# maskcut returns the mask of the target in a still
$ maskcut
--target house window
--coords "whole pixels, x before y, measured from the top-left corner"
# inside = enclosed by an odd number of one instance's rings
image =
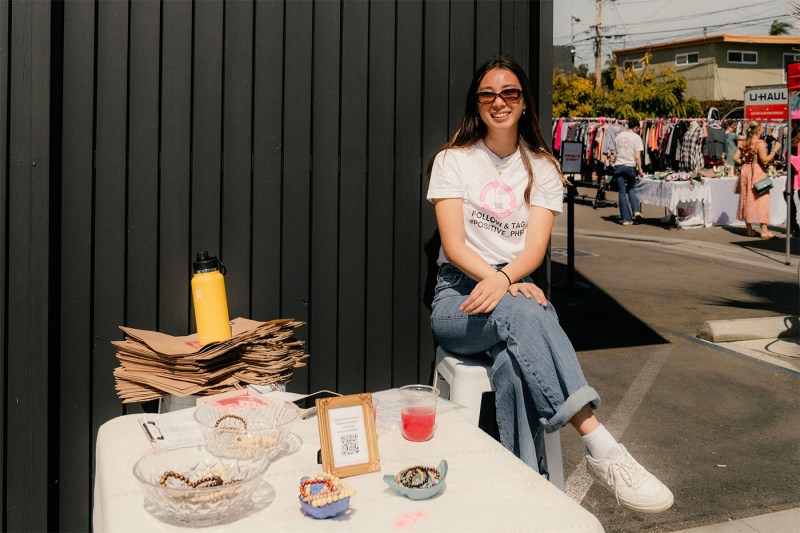
[[[695,64],[699,63],[699,53],[697,52],[690,53],[676,54],[675,59],[675,65],[682,65]]]
[[[630,69],[634,70],[635,71],[641,70],[643,69],[643,65],[641,61],[639,60],[626,60],[623,67],[626,71]]]
[[[758,53],[754,51],[739,51],[729,50],[728,53],[728,63],[737,64],[758,64]]]
[[[800,54],[788,53],[783,53],[783,80],[785,84],[786,80],[786,75],[787,65],[793,62],[800,61]]]

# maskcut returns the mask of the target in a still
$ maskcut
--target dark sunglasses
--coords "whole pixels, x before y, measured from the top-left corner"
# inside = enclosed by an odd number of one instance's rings
[[[521,89],[511,88],[508,89],[505,89],[498,93],[487,91],[477,93],[477,101],[481,104],[486,104],[493,103],[498,96],[507,103],[512,103],[518,101],[522,94]]]

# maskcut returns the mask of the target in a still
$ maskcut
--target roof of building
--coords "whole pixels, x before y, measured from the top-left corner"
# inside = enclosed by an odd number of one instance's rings
[[[723,42],[751,44],[775,44],[779,45],[788,44],[800,45],[800,36],[778,35],[780,36],[760,35],[748,35],[722,34],[691,39],[646,45],[632,48],[620,49],[611,51],[616,55],[625,55],[650,51],[686,47],[709,43],[719,43]]]

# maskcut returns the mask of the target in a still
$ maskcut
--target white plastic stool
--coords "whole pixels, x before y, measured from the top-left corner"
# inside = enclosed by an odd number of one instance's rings
[[[482,396],[483,392],[494,390],[488,375],[493,362],[489,355],[464,356],[451,354],[440,346],[436,350],[435,372],[433,378],[433,386],[439,389],[441,397],[463,407],[459,412],[473,424],[478,425]],[[542,453],[546,467],[549,473],[550,481],[563,491],[564,487],[563,462],[559,432],[545,433]]]

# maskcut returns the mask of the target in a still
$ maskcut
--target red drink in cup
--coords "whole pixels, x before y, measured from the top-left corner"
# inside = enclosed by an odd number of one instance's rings
[[[435,423],[435,410],[422,407],[411,407],[403,409],[401,413],[402,425],[402,431],[405,438],[412,441],[419,442],[428,440],[433,436]]]
[[[399,388],[402,399],[402,406],[401,415],[403,436],[408,440],[416,442],[426,441],[433,437],[435,429],[436,403],[439,391],[433,387],[425,385],[410,385]]]

